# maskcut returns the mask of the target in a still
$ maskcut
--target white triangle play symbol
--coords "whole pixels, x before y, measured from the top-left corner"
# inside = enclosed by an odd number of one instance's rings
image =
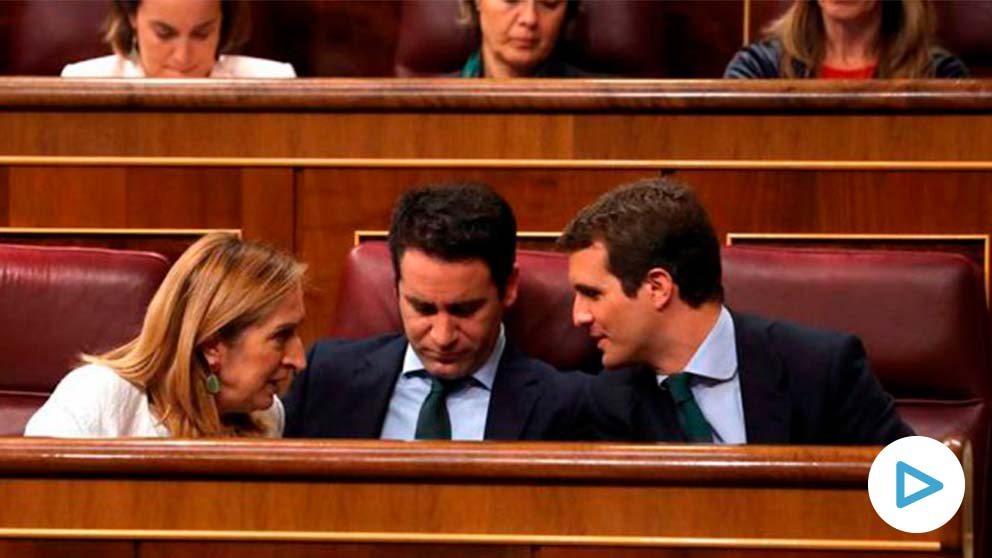
[[[928,484],[911,475],[906,475],[905,484],[905,494],[907,498],[929,487]]]

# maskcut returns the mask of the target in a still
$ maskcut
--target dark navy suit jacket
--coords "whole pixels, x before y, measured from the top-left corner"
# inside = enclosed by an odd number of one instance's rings
[[[861,342],[856,336],[824,331],[732,312],[747,441],[752,444],[883,445],[902,437],[912,435],[913,431],[897,414],[892,397],[886,393],[870,370]],[[650,441],[684,441],[673,404],[659,388],[655,372],[646,366],[603,372],[588,386],[587,399],[593,438],[604,440]]]
[[[283,401],[286,411],[285,437],[342,438],[379,438],[393,391],[399,376],[408,340],[399,333],[358,340],[327,339],[317,342],[308,353],[308,368],[296,378]],[[585,385],[592,377],[578,372],[560,372],[543,362],[526,356],[508,341],[499,364],[492,388],[485,429],[485,440],[573,440],[588,435],[578,420],[586,415],[579,409]]]

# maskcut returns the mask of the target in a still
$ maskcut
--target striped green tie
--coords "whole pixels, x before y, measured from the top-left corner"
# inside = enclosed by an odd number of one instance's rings
[[[668,377],[664,383],[668,388],[676,404],[683,430],[689,442],[696,443],[713,443],[712,429],[696,402],[689,386],[690,375],[687,371]]]

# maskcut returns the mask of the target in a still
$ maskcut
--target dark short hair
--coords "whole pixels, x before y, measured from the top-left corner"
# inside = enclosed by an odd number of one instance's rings
[[[250,34],[250,17],[248,11],[248,7],[243,0],[220,0],[221,14],[221,22],[217,56],[230,53],[243,46],[248,41]],[[117,54],[125,56],[130,52],[136,36],[130,21],[130,17],[136,14],[142,0],[113,0],[105,22],[105,40]]]
[[[608,251],[608,270],[620,280],[624,293],[633,298],[649,271],[654,268],[662,268],[668,272],[678,286],[680,298],[694,308],[707,301],[722,301],[720,247],[707,214],[691,187],[665,178],[642,180],[619,187],[605,194],[582,210],[568,225],[558,241],[559,248],[567,252],[574,252],[589,247],[596,241],[603,242]]]
[[[389,234],[389,244],[396,281],[400,280],[400,261],[405,249],[417,249],[433,257],[450,262],[478,259],[486,263],[496,286],[502,296],[514,266],[516,246],[516,221],[509,204],[485,183],[453,183],[422,186],[404,193],[394,206]]]

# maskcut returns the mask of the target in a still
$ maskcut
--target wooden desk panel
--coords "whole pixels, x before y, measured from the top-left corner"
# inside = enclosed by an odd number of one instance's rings
[[[25,227],[232,228],[291,250],[311,264],[313,283],[304,335],[308,343],[327,331],[335,306],[340,265],[356,230],[385,229],[395,196],[417,183],[458,179],[490,181],[514,205],[521,231],[557,231],[584,204],[619,183],[668,172],[697,186],[719,233],[992,234],[992,81],[962,81],[831,83],[813,80],[796,82],[549,80],[488,83],[466,80],[276,80],[155,83],[149,80],[75,80],[6,77],[0,83],[0,225]]]
[[[744,549],[768,555],[820,552],[865,556],[898,552],[908,556],[961,556],[970,548],[964,511],[937,532],[918,535],[901,533],[885,525],[873,512],[866,493],[867,471],[879,448],[623,446],[605,444],[334,442],[49,441],[0,438],[0,501],[13,504],[0,507],[0,541],[35,540],[135,541],[139,556],[213,549],[212,555],[231,555],[232,549],[255,548],[249,555],[309,548],[332,554],[350,548],[385,549],[388,556],[403,548],[439,549],[488,547],[498,556],[559,556],[578,546],[587,555],[610,555],[615,549],[650,550],[677,555],[718,556]]]

